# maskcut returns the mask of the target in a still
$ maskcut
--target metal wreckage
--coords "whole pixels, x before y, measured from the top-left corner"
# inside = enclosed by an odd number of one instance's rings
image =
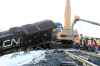
[[[23,50],[27,50],[27,48],[40,49],[53,48],[52,44],[53,45],[52,43],[51,45],[52,36],[52,32],[54,27],[55,27],[53,22],[49,20],[45,20],[34,24],[22,25],[24,26],[11,28],[7,31],[3,32],[0,33],[0,53],[1,55],[7,53],[12,52],[10,51]]]

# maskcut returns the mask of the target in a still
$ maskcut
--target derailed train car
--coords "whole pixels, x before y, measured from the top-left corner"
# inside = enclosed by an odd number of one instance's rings
[[[53,21],[49,20],[45,20],[43,21],[37,22],[33,24],[30,24],[24,25],[20,27],[15,27],[11,28],[7,31],[1,32],[0,35],[0,53],[1,55],[7,53],[11,53],[9,52],[15,51],[20,49],[25,50],[28,48],[36,49],[45,48],[45,49],[47,48],[51,48],[53,47],[49,45],[52,45],[49,43],[52,39],[52,33],[54,32],[52,32],[55,27],[55,23],[54,25]]]

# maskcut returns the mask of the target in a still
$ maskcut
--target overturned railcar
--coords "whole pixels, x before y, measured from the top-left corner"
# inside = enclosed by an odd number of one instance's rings
[[[30,24],[24,25],[20,27],[15,27],[11,28],[7,31],[3,32],[0,33],[0,54],[3,54],[18,50],[20,49],[25,50],[28,48],[36,49],[40,49],[40,48],[42,49],[43,48],[47,49],[45,48],[52,48],[52,45],[51,47],[49,42],[52,40],[52,31],[55,27],[54,23],[52,22],[54,21],[49,20],[45,20],[43,21],[37,22],[33,24]]]

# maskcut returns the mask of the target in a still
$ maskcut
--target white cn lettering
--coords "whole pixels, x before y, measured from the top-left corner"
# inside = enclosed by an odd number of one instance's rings
[[[15,45],[18,45],[20,42],[20,38],[18,38],[18,40],[13,39],[9,40],[5,40],[3,43],[3,47],[9,47],[12,46],[15,42]],[[8,43],[10,44],[5,44]]]

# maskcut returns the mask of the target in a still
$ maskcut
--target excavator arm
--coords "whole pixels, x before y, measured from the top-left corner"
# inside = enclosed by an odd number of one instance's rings
[[[85,22],[88,23],[95,25],[100,26],[100,23],[88,20],[84,19],[82,19],[78,16],[75,16],[75,19],[72,25],[73,28],[75,24],[79,21]]]

